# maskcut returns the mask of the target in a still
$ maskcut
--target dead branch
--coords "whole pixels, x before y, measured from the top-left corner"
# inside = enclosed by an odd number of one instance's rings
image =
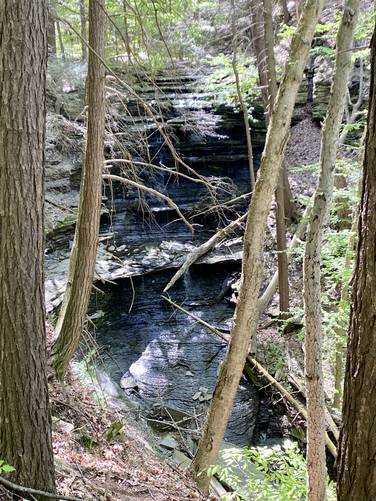
[[[22,486],[12,482],[8,480],[1,476],[0,477],[0,483],[7,489],[11,492],[14,492],[22,494],[28,494],[32,496],[43,496],[47,498],[60,500],[67,501],[83,501],[82,498],[71,497],[54,494],[43,491]]]
[[[332,433],[337,442],[338,442],[339,438],[339,430],[334,420],[327,407],[325,405],[325,415],[327,423],[327,425],[329,429]],[[293,374],[289,375],[289,381],[301,394],[305,399],[306,400],[307,399],[306,392],[305,388],[304,387],[297,379]]]
[[[272,376],[269,373],[257,360],[248,355],[246,365],[252,372],[255,368],[259,374],[265,379],[294,407],[297,412],[303,416],[306,421],[307,419],[307,411],[304,406],[289,393],[284,386],[280,383]],[[216,328],[190,312],[179,305],[166,296],[162,296],[163,299],[180,311],[193,319],[208,329],[208,330],[216,335],[226,342],[229,343],[229,336],[225,334]],[[335,459],[337,456],[337,452],[336,447],[326,432],[325,437],[326,446]]]
[[[162,292],[167,292],[176,282],[188,269],[191,265],[195,263],[200,257],[204,255],[208,252],[217,244],[230,232],[233,230],[246,219],[247,215],[246,213],[225,227],[221,229],[215,234],[207,241],[202,244],[189,254],[188,255],[184,263],[181,267],[175,274],[166,286]]]
[[[112,159],[104,161],[106,165],[116,163],[122,163],[139,166],[147,167],[169,173],[172,175],[176,175],[187,179],[192,182],[199,183],[203,184],[207,186],[207,182],[201,179],[191,177],[174,169],[169,168],[162,165],[157,165],[150,163],[145,162],[126,159]]]
[[[146,186],[141,183],[136,182],[120,176],[109,174],[103,174],[102,178],[106,180],[116,181],[132,186],[136,188],[150,193],[159,198],[163,200],[173,209],[174,209],[182,220],[190,230],[193,235],[194,232],[194,228],[184,216],[181,212],[178,206],[173,202],[171,198],[151,188]]]

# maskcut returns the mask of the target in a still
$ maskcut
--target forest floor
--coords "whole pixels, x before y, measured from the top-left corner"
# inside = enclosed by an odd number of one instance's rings
[[[131,417],[93,397],[93,393],[81,381],[72,366],[67,376],[65,387],[53,380],[50,387],[50,395],[53,425],[53,446],[56,468],[58,493],[67,496],[74,496],[83,500],[134,501],[173,501],[204,500],[188,472],[175,465],[163,461],[156,455],[135,425]],[[50,346],[54,335],[54,329],[48,325],[48,343]]]

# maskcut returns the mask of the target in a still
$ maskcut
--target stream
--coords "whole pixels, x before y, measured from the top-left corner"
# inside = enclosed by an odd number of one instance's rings
[[[177,213],[163,202],[147,194],[143,197],[148,209],[139,202],[139,192],[115,184],[106,190],[106,210],[101,223],[101,244],[98,256],[97,274],[113,283],[96,283],[103,293],[93,293],[90,311],[91,317],[96,326],[96,342],[98,346],[97,373],[105,391],[115,387],[134,403],[143,417],[159,434],[171,428],[167,423],[179,422],[183,432],[197,440],[199,427],[203,420],[215,385],[218,369],[225,352],[225,343],[191,318],[171,308],[162,298],[162,291],[188,252],[212,235],[220,223],[221,215],[205,213],[205,188],[184,178],[178,179],[163,171],[152,173],[146,171],[140,174],[144,182],[172,198],[186,217],[194,215],[195,235],[191,234],[189,230],[177,217]],[[164,100],[163,118],[173,129],[174,141],[178,154],[201,175],[230,179],[234,189],[227,199],[249,191],[246,142],[241,114],[230,106],[216,103],[207,94],[200,79],[181,75],[179,79],[164,74],[157,83],[163,94],[158,98]],[[228,245],[219,247],[200,260],[171,289],[172,299],[197,316],[227,333],[231,328],[234,305],[230,300],[232,291],[227,284],[240,273],[242,250],[241,235],[234,233]],[[282,436],[280,418],[266,393],[242,378],[226,434],[226,441],[237,446],[262,444]],[[67,265],[67,255],[54,251],[47,259],[48,278],[46,287],[47,303],[55,308],[64,282],[64,269]],[[149,155],[156,164],[172,166],[174,162],[159,134],[144,118],[149,129],[148,140]],[[260,157],[265,134],[262,109],[255,107],[254,115],[257,119],[253,140],[256,166]],[[116,124],[118,134],[130,126],[126,119]],[[144,90],[144,98],[153,103],[155,91]],[[245,199],[236,209],[243,212],[248,204]],[[186,126],[187,117],[200,128]],[[235,218],[235,213],[227,211],[226,218]]]

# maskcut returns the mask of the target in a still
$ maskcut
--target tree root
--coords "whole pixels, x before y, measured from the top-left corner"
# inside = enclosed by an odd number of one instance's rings
[[[59,500],[66,501],[84,501],[80,498],[72,497],[55,494],[50,493],[43,491],[22,486],[12,482],[0,476],[0,484],[4,486],[8,491],[23,494],[29,494],[32,496],[42,496],[46,498]]]

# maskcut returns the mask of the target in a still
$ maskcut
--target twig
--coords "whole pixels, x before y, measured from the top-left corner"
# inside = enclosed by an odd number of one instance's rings
[[[22,486],[14,483],[8,480],[1,476],[0,477],[0,483],[10,491],[18,492],[18,493],[40,496],[45,496],[43,497],[54,499],[66,501],[83,501],[82,498],[71,497],[54,494],[43,491]]]
[[[102,178],[106,180],[118,181],[124,184],[127,184],[136,188],[150,193],[157,197],[162,199],[172,208],[176,211],[179,216],[190,230],[194,234],[194,228],[188,221],[181,212],[179,208],[172,200],[172,199],[161,193],[151,188],[146,186],[141,183],[136,182],[120,176],[109,174],[103,174]]]

